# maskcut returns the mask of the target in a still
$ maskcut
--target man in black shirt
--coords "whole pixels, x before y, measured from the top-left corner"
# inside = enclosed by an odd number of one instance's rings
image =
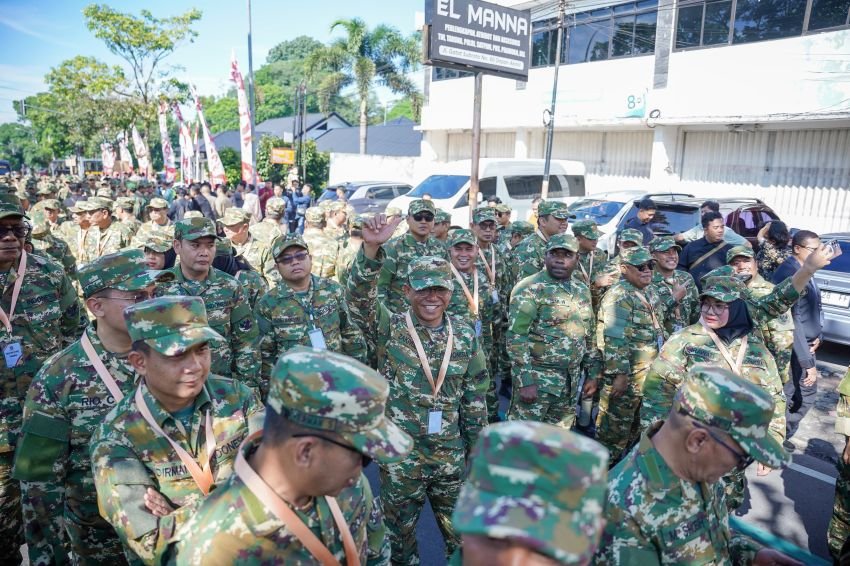
[[[680,255],[678,269],[688,271],[692,276],[701,290],[701,277],[712,270],[725,265],[726,252],[733,247],[724,241],[725,225],[721,213],[711,211],[706,213],[702,216],[701,223],[704,230],[704,236],[686,245]]]
[[[638,204],[638,211],[636,216],[630,219],[625,223],[624,227],[634,229],[640,232],[643,236],[643,245],[648,246],[650,241],[655,237],[651,224],[655,216],[657,208],[653,200],[647,197],[641,200]]]

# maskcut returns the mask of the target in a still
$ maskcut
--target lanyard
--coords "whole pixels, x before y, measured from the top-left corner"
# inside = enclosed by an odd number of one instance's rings
[[[339,566],[339,562],[332,554],[325,544],[311,531],[291,508],[268,485],[250,466],[246,461],[241,446],[235,461],[234,471],[246,486],[296,537],[317,561],[324,566]],[[360,566],[360,558],[353,537],[337,502],[335,498],[328,496],[324,497],[331,511],[335,523],[341,535],[346,557],[347,566]],[[255,433],[244,442],[256,438],[260,433]]]
[[[541,232],[539,228],[535,230],[536,234],[545,242],[548,242],[548,238]]]
[[[701,317],[700,322],[708,334],[711,338],[723,357],[729,365],[732,371],[738,376],[742,376],[742,370],[744,358],[748,347],[748,334],[743,337],[738,353],[737,359],[733,359],[730,351],[719,338],[714,330],[708,327]]]
[[[490,265],[487,264],[487,261],[482,249],[479,246],[478,253],[482,261],[489,280],[494,289],[496,286],[496,255],[492,242],[490,246],[491,258]]]
[[[444,355],[439,371],[438,377],[435,383],[429,361],[425,354],[421,340],[413,325],[410,309],[405,314],[405,319],[409,335],[413,341],[424,372],[432,388],[435,401],[444,382],[453,348],[453,329],[449,317],[445,317],[448,329],[448,337]]]
[[[96,352],[91,342],[87,332],[84,332],[80,340],[83,349],[89,361],[96,371],[98,375],[117,403],[121,401],[124,396],[120,388]]]
[[[84,230],[81,228],[77,238],[78,242],[78,250],[82,258],[83,254],[85,241],[86,240],[89,229]]]
[[[645,307],[648,309],[652,319],[653,325],[656,330],[660,332],[662,331],[661,326],[652,307],[642,292],[636,289],[635,289],[634,293]]]
[[[157,435],[167,440],[179,457],[205,496],[209,494],[214,481],[210,466],[210,462],[216,446],[209,409],[206,414],[205,430],[206,434],[206,460],[202,468],[189,453],[166,434],[153,418],[142,393],[140,384],[135,393],[135,402],[143,418]]]
[[[474,291],[471,294],[463,278],[454,265],[449,264],[451,269],[460,285],[463,292],[469,304],[470,309],[476,321],[479,317],[479,285],[477,273],[477,269],[473,271],[472,275]]]
[[[16,274],[16,279],[13,286],[13,290],[10,305],[10,309],[8,315],[0,306],[0,320],[10,335],[12,332],[11,318],[13,318],[16,305],[22,286],[27,264],[27,255],[26,251],[22,250],[19,265]]]
[[[111,232],[104,231],[102,233],[98,227],[99,235],[99,240],[97,246],[97,253],[98,257],[103,256],[103,251],[106,247],[107,244],[112,236]]]
[[[314,317],[313,300],[313,293],[314,289],[312,280],[311,278],[310,286],[304,301],[302,298],[296,291],[292,291],[294,297],[301,307],[304,312],[307,316],[312,324],[313,328],[316,328]]]
[[[594,255],[593,252],[589,252],[590,260],[589,265],[589,269],[585,270],[580,257],[578,263],[578,264],[587,281],[588,285],[592,285],[591,277],[593,270]]]

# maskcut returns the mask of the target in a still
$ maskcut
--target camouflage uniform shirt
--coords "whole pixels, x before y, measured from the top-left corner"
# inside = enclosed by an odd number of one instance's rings
[[[700,316],[700,306],[699,291],[693,278],[690,273],[676,269],[671,276],[665,279],[659,272],[655,271],[650,285],[658,296],[672,296],[673,286],[677,284],[686,287],[685,297],[676,305],[669,310],[662,323],[668,336],[698,321]]]
[[[266,244],[270,245],[274,239],[283,235],[283,231],[280,223],[278,220],[270,218],[264,218],[261,222],[254,224],[249,227],[249,231],[252,237],[257,240]]]
[[[520,242],[513,251],[513,261],[511,265],[512,273],[512,282],[516,283],[526,277],[533,275],[543,269],[546,251],[547,241],[538,229],[533,234],[529,235]]]
[[[333,278],[335,275],[335,266],[338,254],[339,244],[336,240],[326,235],[321,229],[312,227],[306,227],[303,233],[303,238],[308,247],[312,260],[312,274],[324,278]]]
[[[281,277],[278,271],[273,257],[269,245],[249,235],[247,240],[241,244],[232,243],[234,250],[234,254],[241,257],[250,264],[253,269],[263,277],[267,285],[270,289],[280,284]]]
[[[83,249],[81,250],[80,265],[90,262],[104,255],[114,253],[130,245],[131,238],[126,230],[122,228],[119,222],[114,221],[104,231],[95,226],[91,227],[84,241]]]

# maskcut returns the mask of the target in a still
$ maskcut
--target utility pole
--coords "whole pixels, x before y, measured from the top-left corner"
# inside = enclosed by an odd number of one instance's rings
[[[472,145],[470,180],[470,184],[468,200],[469,210],[469,225],[473,226],[473,221],[474,209],[478,206],[479,184],[479,166],[481,131],[481,110],[483,75],[481,72],[475,72],[474,85],[473,116]]]
[[[563,36],[566,4],[566,0],[559,0],[559,11],[554,74],[551,103],[548,113],[547,136],[545,156],[544,171],[541,192],[541,198],[545,200],[548,196],[548,192],[550,173],[551,158],[553,146],[555,111],[557,96],[560,61],[563,41]]]
[[[252,183],[256,188],[257,182],[257,149],[255,141],[255,98],[254,77],[252,61],[252,17],[251,0],[247,0],[248,18],[248,64],[249,86],[250,125],[251,135],[251,148],[253,168]]]

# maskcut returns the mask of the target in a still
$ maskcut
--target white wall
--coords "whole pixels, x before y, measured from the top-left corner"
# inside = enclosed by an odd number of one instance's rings
[[[329,185],[349,181],[389,181],[416,184],[427,175],[425,171],[426,162],[419,157],[404,157],[337,153],[330,153]]]

